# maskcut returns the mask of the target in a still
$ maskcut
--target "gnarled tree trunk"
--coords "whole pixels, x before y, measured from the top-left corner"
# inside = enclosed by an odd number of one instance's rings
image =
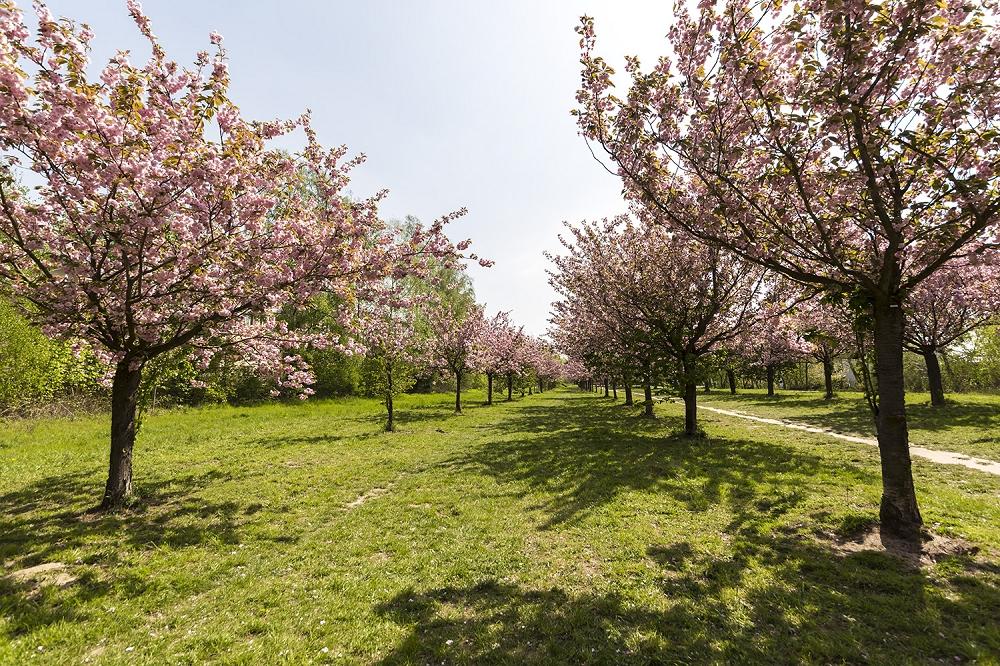
[[[772,366],[767,366],[766,369],[767,395],[770,396],[775,396],[774,384],[775,386],[775,368]]]
[[[137,427],[136,413],[142,370],[142,360],[127,357],[117,363],[112,388],[110,456],[108,478],[100,509],[109,510],[119,507],[132,493],[132,481],[133,477],[132,460]]]
[[[627,406],[633,406],[633,398],[631,380],[629,377],[624,380],[625,402],[623,403]]]
[[[908,441],[903,370],[903,337],[904,317],[901,305],[880,298],[874,303],[876,372],[879,403],[876,420],[882,472],[883,490],[880,509],[881,529],[894,536],[914,540],[918,539],[922,521],[915,494]]]
[[[734,396],[737,392],[735,371],[731,369],[727,369],[726,372],[730,393]]]

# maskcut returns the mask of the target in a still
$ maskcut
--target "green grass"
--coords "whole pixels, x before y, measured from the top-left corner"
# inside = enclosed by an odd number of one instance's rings
[[[933,449],[953,451],[1000,462],[1000,395],[970,394],[949,394],[947,405],[932,408],[928,393],[907,393],[907,412],[911,444]],[[775,396],[769,398],[764,390],[741,390],[735,395],[721,389],[698,395],[704,404],[748,412],[761,416],[794,420],[799,422],[826,427],[839,432],[875,437],[872,414],[861,393],[847,392],[839,394],[831,401],[824,400],[821,392],[777,391]]]
[[[983,550],[916,569],[885,553],[837,553],[826,536],[861,528],[876,514],[880,490],[878,461],[873,449],[705,413],[706,438],[679,438],[681,407],[660,405],[656,421],[595,395],[560,390],[489,408],[470,405],[463,417],[449,414],[450,396],[408,396],[400,401],[400,433],[382,433],[379,405],[364,400],[161,412],[146,419],[136,454],[137,503],[130,511],[89,521],[80,517],[98,498],[103,482],[108,424],[102,418],[5,424],[0,439],[0,560],[8,571],[44,562],[62,562],[77,580],[64,587],[24,583],[0,576],[0,663],[307,663],[925,663],[934,659],[1000,661],[1000,479],[969,470],[914,462],[924,520],[940,533],[963,536]]]

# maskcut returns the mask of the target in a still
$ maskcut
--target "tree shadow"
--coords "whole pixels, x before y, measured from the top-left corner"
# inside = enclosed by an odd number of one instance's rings
[[[232,501],[209,501],[200,493],[207,486],[235,478],[223,471],[211,471],[158,481],[144,481],[137,486],[138,501],[128,509],[105,514],[93,514],[86,512],[94,505],[100,482],[96,474],[77,472],[51,476],[0,496],[0,560],[7,575],[0,577],[0,611],[7,621],[4,629],[11,639],[55,622],[80,620],[88,601],[116,592],[140,596],[149,582],[130,571],[127,559],[139,551],[161,548],[179,549],[208,543],[237,544],[241,518],[255,513],[253,505],[246,506]],[[20,578],[11,574],[41,564],[59,565],[72,580],[64,585],[53,585],[43,577]],[[77,550],[87,551],[83,559],[70,559]]]
[[[941,583],[887,555],[867,552],[840,557],[805,537],[779,535],[765,539],[740,539],[726,555],[708,555],[687,541],[649,548],[647,556],[655,570],[655,599],[632,592],[568,591],[559,587],[538,590],[490,579],[468,587],[445,587],[424,591],[406,589],[376,609],[378,613],[409,629],[406,637],[382,660],[383,664],[436,663],[499,663],[522,664],[575,663],[907,663],[988,659],[1000,650],[995,630],[988,623],[1000,603],[1000,589],[981,580],[958,572],[946,581],[947,593],[940,591]]]
[[[666,416],[654,420],[623,414],[615,405],[600,405],[586,397],[568,398],[553,405],[526,405],[502,423],[502,430],[514,434],[497,440],[493,424],[481,428],[494,434],[485,444],[450,461],[454,465],[524,488],[523,494],[541,494],[549,498],[530,508],[546,514],[545,528],[576,521],[626,491],[663,492],[682,502],[689,511],[702,511],[722,501],[732,504],[752,501],[757,486],[772,486],[773,499],[803,497],[821,464],[821,458],[790,446],[743,439],[713,440],[687,437],[677,431],[683,430],[683,418]],[[878,481],[872,469],[848,465],[840,470],[861,482]]]
[[[318,446],[342,444],[354,441],[368,440],[376,438],[380,433],[376,431],[370,432],[364,432],[345,434],[298,435],[276,436],[251,440],[246,440],[245,445],[273,449],[298,446]]]
[[[696,539],[647,544],[648,567],[637,566],[640,583],[530,589],[508,581],[488,580],[472,586],[405,590],[376,610],[410,632],[382,663],[901,663],[987,659],[1000,654],[1000,633],[991,621],[1000,612],[1000,576],[968,556],[951,556],[928,572],[888,553],[869,551],[842,553],[818,537],[840,518],[812,505],[826,468],[836,475],[836,484],[880,485],[876,467],[822,458],[796,446],[733,438],[690,438],[662,433],[682,427],[681,419],[667,416],[650,423],[583,396],[566,398],[557,404],[524,406],[499,425],[504,432],[450,463],[474,473],[492,476],[521,497],[550,498],[527,508],[540,514],[542,531],[577,523],[628,492],[668,497],[690,512],[703,514],[706,521],[719,520],[718,505],[727,509],[717,531],[722,544]]]

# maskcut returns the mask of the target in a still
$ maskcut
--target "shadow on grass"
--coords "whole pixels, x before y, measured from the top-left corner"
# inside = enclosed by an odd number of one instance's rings
[[[552,498],[529,508],[542,514],[542,530],[578,521],[627,492],[639,491],[674,500],[687,510],[717,521],[710,509],[722,504],[730,517],[717,526],[724,543],[721,549],[697,540],[648,544],[647,553],[656,591],[630,584],[606,590],[531,589],[492,579],[473,586],[404,591],[377,611],[411,630],[383,663],[857,663],[888,663],[988,659],[1000,654],[1000,627],[990,619],[1000,616],[1000,576],[965,556],[950,557],[926,573],[893,556],[876,552],[839,553],[815,538],[815,532],[843,521],[834,504],[832,513],[816,506],[822,483],[879,485],[877,473],[851,464],[836,465],[793,445],[731,438],[693,439],[663,434],[681,428],[681,420],[669,417],[648,423],[585,395],[556,403],[525,406],[501,424],[506,433],[453,462],[475,473],[491,475],[523,496]]]
[[[298,435],[276,436],[253,440],[246,440],[245,445],[270,449],[278,449],[286,447],[303,446],[319,446],[334,445],[373,439],[379,436],[384,429],[374,429],[370,432],[366,431],[344,434]]]
[[[704,555],[698,546],[685,542],[650,547],[647,556],[655,570],[660,597],[652,604],[649,595],[633,596],[626,592],[568,592],[560,588],[535,590],[491,580],[467,587],[446,587],[423,592],[406,589],[377,610],[411,631],[382,662],[386,664],[425,663],[500,663],[523,664],[574,663],[923,663],[941,660],[952,663],[995,657],[1000,649],[995,627],[988,625],[1000,603],[1000,591],[982,580],[961,574],[951,577],[946,595],[929,578],[887,554],[860,553],[841,558],[811,540],[780,535],[771,538],[738,540],[727,557]],[[759,575],[759,565],[766,566],[767,575]]]
[[[208,543],[236,544],[240,517],[254,513],[253,505],[246,507],[234,502],[207,502],[198,492],[207,486],[232,478],[226,473],[214,471],[156,482],[145,481],[136,488],[140,496],[134,507],[114,513],[91,515],[85,512],[96,503],[101,488],[95,475],[81,472],[57,475],[0,496],[0,562],[7,574],[41,564],[57,564],[76,579],[62,587],[41,579],[18,579],[0,576],[0,612],[7,621],[5,629],[11,639],[55,622],[76,620],[86,602],[110,594],[112,585],[130,596],[143,594],[147,581],[131,573],[121,557],[152,548],[176,549]],[[88,554],[84,560],[70,559],[75,549],[85,549]]]
[[[585,395],[566,398],[554,404],[526,405],[500,424],[503,431],[511,434],[452,460],[452,464],[523,487],[526,493],[538,493],[550,498],[533,508],[546,514],[545,527],[576,521],[592,510],[610,502],[624,491],[665,492],[692,511],[702,511],[722,501],[734,504],[755,501],[755,492],[769,492],[768,502],[797,501],[811,484],[821,465],[820,458],[789,446],[742,439],[712,440],[682,436],[683,418],[661,416],[654,420],[644,419],[637,407],[634,414],[624,413],[616,406]],[[870,482],[878,481],[872,470],[850,466],[841,469],[855,480]],[[483,425],[482,429],[495,430],[495,425]]]

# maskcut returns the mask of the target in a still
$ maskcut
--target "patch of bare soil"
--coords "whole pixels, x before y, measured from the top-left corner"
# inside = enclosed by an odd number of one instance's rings
[[[58,587],[64,587],[76,581],[77,577],[67,571],[68,565],[58,562],[50,562],[14,571],[8,574],[8,578],[16,582],[30,585],[36,589],[46,585],[52,585]]]
[[[368,501],[382,496],[389,492],[389,488],[376,487],[360,495],[355,499],[345,505],[345,509],[353,509],[358,507]]]
[[[882,534],[877,524],[848,537],[825,536],[820,538],[841,555],[846,555],[863,552],[882,552],[896,557],[915,567],[927,566],[943,559],[956,556],[975,556],[979,551],[979,547],[959,538],[944,536],[925,531],[919,543],[909,541]]]

